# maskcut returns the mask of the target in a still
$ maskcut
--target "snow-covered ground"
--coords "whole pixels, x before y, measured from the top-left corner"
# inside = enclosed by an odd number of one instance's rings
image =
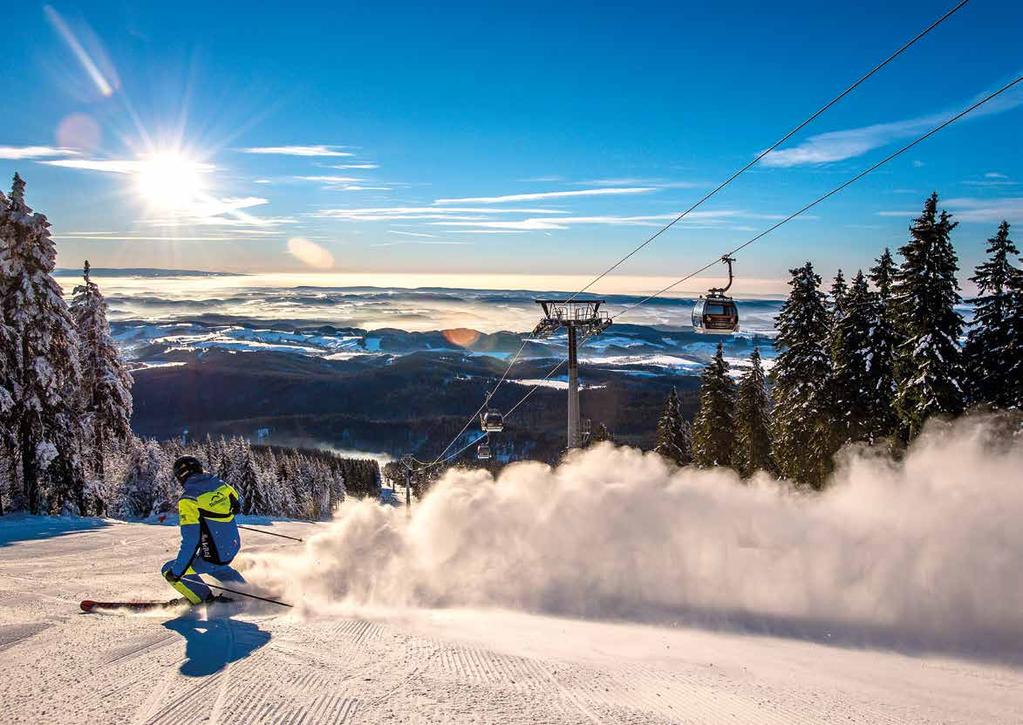
[[[75,520],[0,517],[0,698],[3,723],[485,722],[489,723],[584,722],[789,723],[1017,723],[1023,710],[1023,667],[988,658],[923,655],[889,649],[845,646],[820,639],[785,638],[668,624],[661,626],[593,620],[575,620],[496,610],[355,609],[327,616],[295,613],[268,605],[210,612],[209,616],[128,616],[79,614],[78,601],[84,598],[163,598],[171,594],[157,572],[176,547],[176,529],[166,526]],[[245,545],[248,551],[282,551],[297,545],[246,532]],[[324,525],[276,522],[270,530],[308,537]]]

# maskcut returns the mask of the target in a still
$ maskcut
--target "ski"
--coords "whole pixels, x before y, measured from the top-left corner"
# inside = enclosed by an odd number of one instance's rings
[[[167,609],[173,609],[184,606],[188,606],[188,602],[183,597],[171,600],[163,601],[136,601],[114,602],[101,602],[90,600],[84,600],[79,603],[82,611],[88,613],[107,612],[123,610],[130,612],[143,612]]]
[[[191,605],[185,598],[180,598],[164,601],[99,602],[91,600],[84,600],[80,602],[80,607],[83,612],[90,613],[125,611],[132,613],[175,609],[196,606],[209,606],[213,604],[229,604],[235,601],[230,598],[218,595],[217,597],[200,605]]]

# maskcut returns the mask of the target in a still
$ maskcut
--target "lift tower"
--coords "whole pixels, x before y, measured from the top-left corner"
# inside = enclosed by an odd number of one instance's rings
[[[580,331],[587,338],[602,332],[610,326],[611,321],[606,312],[599,311],[604,300],[576,300],[539,299],[535,301],[542,307],[543,317],[532,332],[533,337],[549,337],[563,328],[567,331],[568,341],[568,407],[567,445],[569,449],[581,446],[577,348]]]

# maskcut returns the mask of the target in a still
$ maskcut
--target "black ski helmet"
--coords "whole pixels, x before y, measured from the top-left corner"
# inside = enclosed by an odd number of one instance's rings
[[[173,474],[179,483],[184,484],[186,480],[191,474],[203,472],[203,467],[200,461],[194,456],[187,455],[178,458],[173,465]]]

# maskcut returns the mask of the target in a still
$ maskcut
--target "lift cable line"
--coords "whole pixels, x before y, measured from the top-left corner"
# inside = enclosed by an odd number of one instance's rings
[[[737,247],[724,255],[730,257],[745,248],[859,180],[888,163],[970,113],[1023,82],[1022,74],[940,124],[803,207]],[[702,267],[683,277],[659,291],[623,308],[611,316],[613,320],[640,306],[720,263],[722,257],[717,257]],[[521,399],[504,414],[506,420],[542,385],[538,382]],[[546,381],[567,363],[568,359],[561,359],[545,376],[541,381]],[[477,439],[442,461],[450,461],[481,440]],[[579,341],[580,345],[586,342],[592,335],[588,335]]]
[[[428,465],[433,466],[441,462],[445,455],[468,428],[488,406],[491,400],[501,386],[505,381],[511,369],[524,350],[530,339],[528,337],[523,340],[522,344],[510,361],[498,382],[485,398],[482,404],[473,415],[471,415],[461,429],[434,460]]]
[[[730,251],[725,256],[730,257],[764,237],[881,167],[975,110],[979,108],[1023,81],[1023,74],[940,124],[819,197]],[[622,309],[611,316],[612,320],[669,291],[685,281],[702,273],[722,261],[720,256],[697,270],[677,280],[666,287]]]
[[[654,241],[670,228],[701,206],[749,169],[839,102],[872,76],[885,67],[967,4],[970,0],[961,0],[959,3],[938,18],[882,61],[876,65],[836,96],[770,146],[764,150],[663,227],[597,276],[569,298],[570,301],[587,290]]]
[[[726,187],[765,157],[826,112],[866,81],[893,61],[966,5],[970,0],[962,0],[872,68],[832,99],[770,146],[764,150],[646,240],[565,300],[570,302],[612,272]],[[486,407],[506,379],[512,367],[521,355],[529,340],[528,337],[510,361],[503,375],[474,414],[470,416],[459,432],[428,466],[432,467],[446,461],[445,455]],[[641,304],[672,288],[683,281],[699,274],[718,262],[718,259],[667,288],[633,306],[628,307],[625,311]],[[623,312],[611,317],[612,320]]]

